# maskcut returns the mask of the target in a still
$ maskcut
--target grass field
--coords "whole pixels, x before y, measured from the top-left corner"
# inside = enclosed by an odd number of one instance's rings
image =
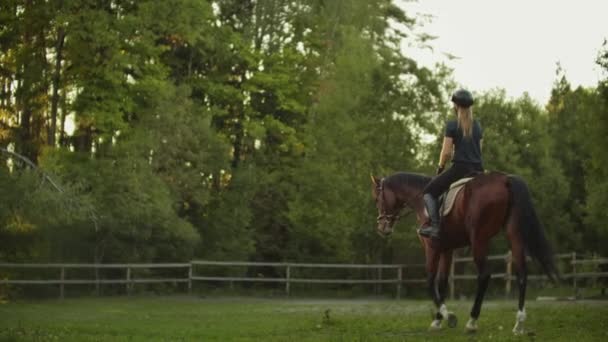
[[[121,297],[13,302],[0,304],[0,340],[6,341],[266,341],[477,341],[608,341],[608,302],[542,302],[530,301],[527,307],[528,317],[526,324],[529,334],[516,338],[511,332],[515,316],[515,301],[486,301],[479,324],[480,331],[473,335],[463,333],[471,303],[467,301],[448,302],[449,309],[457,314],[459,321],[457,328],[428,333],[431,305],[426,301],[364,300],[324,300],[225,298],[210,299],[209,298],[185,297]]]

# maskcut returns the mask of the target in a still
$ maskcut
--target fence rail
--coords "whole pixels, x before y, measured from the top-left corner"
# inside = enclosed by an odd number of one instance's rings
[[[0,268],[12,268],[10,267],[19,268],[116,268],[120,269],[129,268],[186,268],[192,265],[189,263],[144,263],[136,264],[138,263],[122,264],[108,264],[66,263],[64,264],[60,263],[0,263]]]
[[[336,264],[302,263],[219,261],[195,260],[188,263],[134,263],[120,264],[34,263],[0,263],[0,269],[59,269],[59,274],[57,279],[0,279],[0,284],[17,285],[59,285],[60,298],[64,298],[65,285],[95,284],[98,290],[100,285],[113,284],[124,284],[126,292],[130,293],[134,284],[171,283],[186,283],[190,293],[193,281],[208,282],[242,282],[279,283],[285,285],[285,292],[289,297],[291,284],[360,284],[375,285],[378,292],[381,285],[394,285],[396,289],[396,297],[401,298],[403,284],[422,284],[427,282],[426,278],[407,277],[406,271],[423,268],[425,264]],[[562,279],[571,279],[576,294],[580,278],[591,278],[595,284],[598,278],[608,277],[608,272],[589,272],[590,267],[608,264],[608,258],[593,257],[585,259],[577,259],[577,253],[554,254],[556,260],[566,260],[572,272],[562,274]],[[284,277],[196,275],[195,270],[200,267],[214,267],[212,266],[233,267],[271,267],[284,270]],[[375,272],[375,276],[364,279],[332,279],[293,277],[293,270],[306,268],[329,269],[361,269]],[[505,294],[510,295],[512,283],[515,278],[512,273],[512,261],[510,253],[488,256],[489,261],[504,261],[506,271],[492,274],[493,279],[503,279],[505,283]],[[472,263],[473,257],[453,257],[448,283],[451,298],[455,297],[456,281],[468,281],[477,279],[477,274],[455,274],[457,263]],[[134,278],[131,272],[137,269],[170,269],[183,270],[185,276],[178,278]],[[68,269],[92,269],[96,271],[95,279],[67,279],[66,274]],[[115,279],[99,279],[99,269],[113,269],[124,270],[125,278]],[[548,279],[544,274],[531,274],[527,277],[531,280]],[[395,271],[397,275],[388,278],[383,276],[383,270]],[[584,271],[579,267],[587,267]]]
[[[98,293],[100,285],[117,284],[124,284],[126,292],[130,293],[134,284],[169,283],[187,283],[189,292],[191,289],[191,269],[192,265],[189,263],[142,263],[138,264],[134,263],[122,264],[95,264],[85,263],[81,264],[71,263],[0,263],[0,269],[59,269],[59,279],[0,279],[0,284],[15,285],[59,285],[59,294],[60,298],[64,298],[65,292],[65,285],[79,285],[94,284]],[[165,269],[188,269],[188,276],[184,278],[136,278],[132,277],[132,269],[158,269],[160,268]],[[66,269],[94,269],[96,272],[96,279],[66,279]],[[125,270],[125,279],[100,279],[98,275],[98,269],[121,269]]]

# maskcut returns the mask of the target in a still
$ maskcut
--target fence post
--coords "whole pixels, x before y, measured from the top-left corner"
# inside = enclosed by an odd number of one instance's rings
[[[286,276],[285,289],[287,297],[291,296],[290,295],[290,264],[286,264]]]
[[[397,297],[398,301],[401,297],[402,283],[402,266],[399,266],[397,270]]]
[[[127,295],[130,295],[130,291],[131,273],[131,268],[129,267],[127,267],[126,274],[126,283],[125,287]]]
[[[577,273],[576,275],[577,270],[576,263],[577,259],[576,256],[576,252],[572,252],[572,262],[571,260],[572,268],[572,275],[573,279],[574,295],[576,299],[578,297],[577,280]]]
[[[593,269],[593,273],[595,273],[599,271],[598,268],[599,263],[598,262],[598,255],[595,251],[593,254],[593,261],[592,265],[593,265],[592,271]],[[597,276],[595,275],[593,276],[592,277],[592,288],[597,288]]]
[[[449,283],[450,299],[453,300],[454,300],[455,294],[455,282],[454,278],[455,272],[455,262],[456,256],[453,256],[452,259],[450,269]]]
[[[505,259],[506,263],[505,282],[505,298],[509,298],[511,291],[512,268],[512,252],[510,249],[507,254]]]
[[[100,281],[99,272],[99,268],[97,262],[95,265],[95,280],[96,280],[95,284],[95,288],[97,296],[100,296],[100,284],[99,279]]]
[[[65,272],[65,268],[62,266],[60,270],[60,281],[61,279],[60,288],[60,299],[64,299],[64,288]]]
[[[379,282],[377,282],[376,285],[376,295],[378,295],[381,293],[382,289],[382,284]],[[377,272],[377,280],[380,281],[382,280],[382,268],[380,267],[378,267]]]
[[[188,294],[191,294],[192,290],[192,285],[193,267],[192,262],[191,262],[188,268]]]

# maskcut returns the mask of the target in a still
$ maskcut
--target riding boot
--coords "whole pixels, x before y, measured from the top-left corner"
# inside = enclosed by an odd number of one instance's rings
[[[430,237],[435,239],[439,239],[440,224],[439,219],[439,210],[437,200],[430,194],[424,194],[423,199],[430,221],[430,225],[420,228],[419,233],[423,236]]]

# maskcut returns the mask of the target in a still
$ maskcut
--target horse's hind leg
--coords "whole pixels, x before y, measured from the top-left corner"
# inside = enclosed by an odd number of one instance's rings
[[[512,220],[509,220],[507,227],[507,234],[511,242],[512,262],[515,266],[516,270],[518,289],[519,292],[518,309],[516,316],[516,322],[512,332],[515,334],[520,335],[524,333],[524,322],[526,318],[525,305],[525,300],[527,284],[527,273],[526,258],[523,246],[518,234],[515,230],[515,226]]]
[[[483,300],[490,280],[491,274],[487,266],[487,242],[479,243],[473,249],[473,257],[478,271],[476,295],[474,304],[471,311],[470,318],[465,327],[468,332],[473,332],[477,331],[477,321],[479,317]]]
[[[515,325],[513,329],[513,333],[518,334],[524,334],[524,322],[526,318],[525,305],[525,299],[527,283],[527,269],[525,259],[525,254],[522,252],[516,262],[517,266],[517,280],[519,292],[518,311],[516,315],[516,321]]]

